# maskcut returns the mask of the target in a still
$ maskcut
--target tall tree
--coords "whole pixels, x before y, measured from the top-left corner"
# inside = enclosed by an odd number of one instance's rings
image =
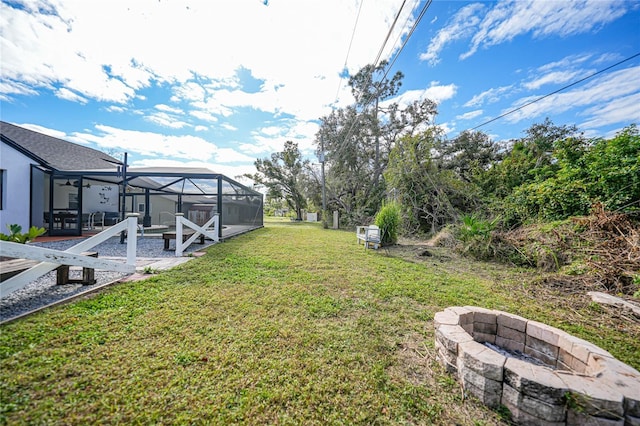
[[[380,207],[385,194],[386,186],[383,176],[388,164],[390,151],[400,137],[413,134],[432,119],[436,113],[436,104],[429,100],[417,101],[403,108],[397,103],[387,101],[397,94],[403,77],[402,72],[397,72],[391,79],[385,78],[384,73],[387,63],[383,62],[377,66],[368,65],[350,78],[349,84],[356,101],[355,105],[336,110],[321,119],[321,127],[316,139],[319,149],[324,147],[327,170],[326,183],[330,205],[341,210],[349,225],[362,223],[370,219]]]
[[[406,136],[400,139],[391,152],[389,166],[384,175],[391,189],[397,193],[397,198],[403,206],[405,230],[409,233],[434,233],[447,224],[455,222],[460,215],[474,210],[477,205],[478,191],[476,186],[460,178],[454,170],[442,168],[442,156],[436,152],[436,147],[442,145],[442,135],[435,126],[415,136]]]
[[[482,181],[483,189],[488,193],[500,198],[506,197],[515,188],[526,183],[543,181],[554,174],[558,167],[553,157],[553,151],[555,146],[568,137],[581,137],[575,126],[556,126],[548,117],[542,124],[534,124],[525,131],[526,137],[514,141],[511,148],[500,162],[490,169]]]
[[[256,174],[246,174],[245,176],[253,180],[258,183],[265,185],[269,192],[269,196],[276,198],[281,197],[285,200],[290,208],[295,211],[297,220],[302,220],[302,211],[306,206],[306,198],[303,192],[303,181],[305,169],[308,165],[308,160],[302,160],[302,156],[297,144],[291,141],[286,141],[282,152],[272,153],[271,158],[257,159],[254,163],[257,170]]]
[[[500,158],[499,147],[485,133],[478,131],[463,131],[460,135],[453,139],[443,141],[438,150],[442,156],[442,164],[444,168],[454,170],[460,178],[468,182],[474,181],[474,178],[485,171]]]

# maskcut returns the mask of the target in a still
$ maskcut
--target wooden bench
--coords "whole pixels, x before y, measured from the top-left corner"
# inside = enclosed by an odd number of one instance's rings
[[[61,265],[56,269],[57,275],[57,279],[56,284],[61,285],[72,283],[80,283],[84,285],[91,285],[96,283],[95,276],[95,269],[88,267],[82,267],[82,279],[69,279],[69,265]],[[92,257],[98,258],[98,252],[84,252],[80,255]]]
[[[171,240],[176,240],[176,234],[175,230],[170,232],[166,232],[162,234],[164,242],[164,250],[169,250],[169,245]],[[192,236],[196,232],[192,231],[183,231],[182,240],[183,243]],[[199,244],[205,244],[205,235],[200,233],[199,238]]]
[[[368,226],[358,226],[356,229],[356,235],[358,244],[363,243],[366,250],[372,245],[374,249],[378,249],[381,245],[381,235],[379,227],[375,225],[370,225]]]
[[[4,281],[40,263],[39,261],[26,259],[13,259],[0,262],[0,282]],[[82,279],[69,279],[69,265],[60,265],[56,270],[56,283],[60,285],[72,283],[80,283],[85,285],[96,284],[94,268],[83,267],[83,274]],[[82,252],[82,256],[98,257],[98,252]]]
[[[4,281],[40,263],[41,262],[33,260],[25,259],[12,259],[0,262],[0,282]]]

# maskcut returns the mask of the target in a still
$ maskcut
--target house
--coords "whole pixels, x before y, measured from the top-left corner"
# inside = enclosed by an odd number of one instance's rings
[[[197,214],[189,211],[191,205],[197,210],[220,214],[221,225],[239,225],[248,230],[262,227],[263,198],[261,194],[223,175],[201,168],[129,168],[125,157],[123,162],[101,151],[53,137],[5,122],[0,121],[0,228],[10,224],[20,224],[25,230],[31,226],[45,227],[50,235],[78,235],[95,225],[110,225],[123,218],[125,212],[135,212],[141,214],[141,223],[145,226],[175,224],[175,213],[182,212],[187,217]]]
[[[48,227],[55,220],[49,217],[55,213],[55,219],[58,227],[67,231],[77,231],[77,215],[82,196],[86,195],[86,205],[94,204],[93,198],[96,191],[84,191],[92,187],[83,178],[83,172],[91,170],[108,170],[115,174],[121,162],[105,153],[88,147],[72,143],[1,121],[0,126],[0,166],[2,199],[0,209],[0,225],[5,232],[7,224],[19,224],[25,229],[31,226],[43,226]],[[112,202],[108,203],[100,210],[118,212],[118,185],[109,185],[108,192],[113,195]],[[103,206],[98,202],[91,208],[99,209]],[[72,225],[75,217],[76,225]]]

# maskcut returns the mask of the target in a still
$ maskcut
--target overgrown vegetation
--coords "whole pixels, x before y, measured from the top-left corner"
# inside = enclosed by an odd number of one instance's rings
[[[402,220],[401,234],[407,236],[432,236],[447,226],[461,223],[462,217],[501,218],[496,224],[496,231],[506,231],[532,224],[563,220],[576,216],[586,216],[597,204],[609,212],[630,214],[637,221],[640,215],[640,135],[636,123],[631,123],[613,137],[586,137],[575,125],[557,125],[548,118],[523,130],[524,137],[508,140],[494,140],[481,131],[464,131],[452,139],[447,138],[436,123],[437,107],[436,102],[426,99],[404,106],[392,101],[402,84],[403,76],[399,71],[389,78],[385,72],[387,64],[383,62],[376,66],[366,66],[348,80],[356,103],[321,118],[321,126],[316,136],[317,153],[326,168],[327,211],[339,211],[341,224],[347,228],[370,223],[386,200],[396,200],[401,204]],[[307,163],[298,167],[297,163],[287,169],[282,180],[284,189],[290,176],[299,176],[297,188],[303,198],[315,206],[320,205],[322,187],[319,173]],[[287,190],[270,193],[269,199],[287,198]],[[283,156],[290,150],[288,145],[278,155]],[[258,159],[257,166],[267,164]]]
[[[495,141],[482,131],[465,131],[449,140],[435,121],[437,105],[428,99],[405,106],[391,102],[402,83],[403,75],[399,72],[387,79],[384,64],[365,67],[348,80],[356,102],[321,119],[321,127],[316,138],[319,156],[325,160],[328,211],[339,210],[341,224],[348,229],[371,222],[387,200],[395,200],[399,203],[402,220],[399,236],[432,238],[443,230],[457,237],[461,252],[478,259],[501,261],[548,271],[565,270],[580,271],[581,283],[633,297],[638,291],[632,284],[640,269],[637,230],[640,226],[640,133],[636,123],[631,123],[612,137],[586,137],[575,125],[557,125],[548,118],[523,130],[523,137],[510,140]],[[308,166],[303,194],[317,206],[322,187],[316,172]],[[603,229],[580,225],[580,221],[590,221],[590,217],[611,217],[618,227]]]
[[[0,423],[9,424],[318,424],[441,424],[487,425],[504,424],[500,412],[494,412],[462,392],[458,384],[437,362],[432,320],[435,313],[451,305],[473,305],[509,311],[557,327],[596,344],[633,367],[640,368],[640,324],[626,321],[618,310],[593,306],[585,295],[550,291],[538,285],[539,274],[460,258],[446,250],[403,243],[378,251],[358,249],[352,232],[325,230],[318,224],[266,221],[266,227],[209,248],[206,255],[138,282],[121,283],[94,296],[0,326]]]

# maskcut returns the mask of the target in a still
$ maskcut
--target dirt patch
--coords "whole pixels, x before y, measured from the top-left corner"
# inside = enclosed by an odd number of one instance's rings
[[[432,366],[437,364],[436,351],[432,348],[428,348],[426,338],[417,333],[413,333],[403,337],[402,342],[397,343],[397,356],[400,362],[392,368],[391,375],[401,377],[414,385],[435,384],[434,377],[438,376],[433,371]]]
[[[508,265],[495,262],[483,262],[474,260],[462,255],[452,246],[436,246],[432,244],[432,240],[419,240],[415,239],[401,238],[396,245],[383,247],[383,253],[388,256],[402,259],[408,262],[424,265],[426,267],[435,267],[451,273],[460,274],[460,273],[471,274],[485,278],[495,280],[500,278],[513,269],[512,265]]]

